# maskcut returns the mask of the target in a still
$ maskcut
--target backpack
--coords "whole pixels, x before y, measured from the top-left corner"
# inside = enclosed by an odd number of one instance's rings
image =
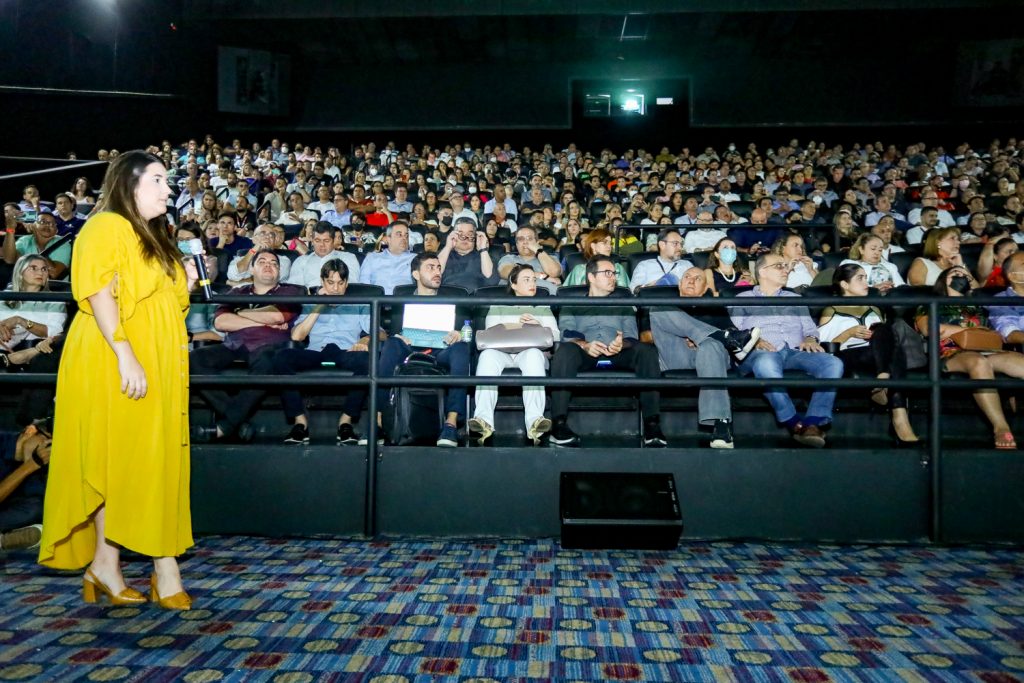
[[[400,446],[419,445],[434,445],[444,418],[444,387],[391,387],[382,417],[383,425],[391,444]],[[447,374],[431,355],[417,352],[410,355],[396,370],[395,376],[442,376]]]

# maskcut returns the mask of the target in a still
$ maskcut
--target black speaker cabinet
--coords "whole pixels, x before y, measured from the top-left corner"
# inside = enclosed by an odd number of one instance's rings
[[[674,549],[678,544],[683,528],[679,503],[673,475],[669,473],[624,473],[562,472],[560,482],[561,545],[565,548],[590,549]]]

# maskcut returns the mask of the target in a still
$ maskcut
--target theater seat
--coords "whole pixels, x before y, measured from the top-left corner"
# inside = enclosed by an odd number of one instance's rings
[[[918,255],[908,251],[903,252],[891,253],[889,260],[897,269],[902,278],[906,281],[908,276],[909,270],[913,261]]]
[[[643,252],[639,253],[632,253],[627,256],[627,271],[630,276],[635,272],[636,268],[641,262],[657,258],[658,254],[657,252]]]
[[[735,201],[728,204],[728,208],[736,215],[749,219],[750,216],[755,206],[754,201]]]

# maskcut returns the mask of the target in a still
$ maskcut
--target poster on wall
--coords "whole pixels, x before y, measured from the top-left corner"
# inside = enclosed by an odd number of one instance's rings
[[[239,48],[218,47],[218,109],[222,112],[276,116],[286,116],[289,112],[289,89],[290,61],[288,56],[264,51]]]
[[[994,40],[961,43],[957,63],[956,91],[959,104],[963,106],[996,107],[1015,107],[1024,106],[1024,40]]]

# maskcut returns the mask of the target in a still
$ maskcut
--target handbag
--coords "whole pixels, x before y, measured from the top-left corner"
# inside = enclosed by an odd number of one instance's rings
[[[491,349],[512,354],[534,348],[542,350],[552,348],[554,341],[551,330],[540,324],[502,323],[476,333],[476,345],[478,350],[484,350]]]
[[[1003,340],[1001,335],[994,330],[982,327],[970,327],[954,334],[950,337],[960,349],[968,351],[999,351],[1003,350]]]
[[[892,323],[894,335],[905,356],[907,369],[914,369],[926,367],[928,363],[927,349],[925,339],[902,318],[895,318]]]

